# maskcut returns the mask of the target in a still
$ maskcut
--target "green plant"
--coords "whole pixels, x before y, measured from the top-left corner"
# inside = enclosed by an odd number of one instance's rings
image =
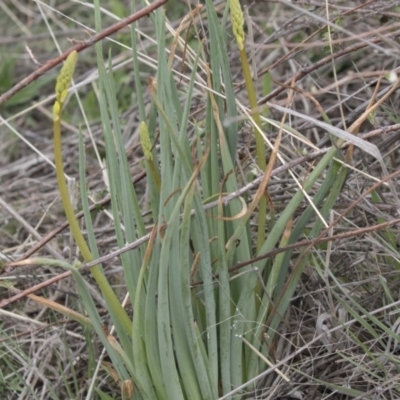
[[[122,134],[116,79],[125,82],[121,75],[115,79],[111,50],[105,60],[101,42],[96,45],[97,67],[99,71],[97,101],[102,124],[106,164],[103,172],[111,200],[111,212],[125,285],[121,291],[114,290],[97,261],[99,253],[90,211],[85,171],[85,150],[83,135],[79,133],[79,172],[82,208],[84,212],[88,244],[74,215],[64,177],[61,138],[62,111],[77,54],[71,53],[60,73],[56,88],[57,95],[53,111],[54,146],[57,177],[62,202],[74,238],[86,266],[46,259],[35,259],[36,264],[57,266],[69,270],[73,275],[86,316],[31,295],[32,299],[78,321],[99,338],[112,362],[102,364],[109,375],[117,378],[122,398],[147,399],[240,399],[259,389],[258,382],[264,372],[275,363],[275,350],[279,332],[305,268],[312,268],[321,279],[331,279],[342,289],[336,276],[330,274],[321,253],[330,250],[330,243],[319,244],[318,240],[330,227],[328,219],[348,177],[349,169],[340,153],[344,138],[382,161],[372,145],[363,144],[357,136],[359,126],[380,104],[368,107],[368,112],[345,131],[335,127],[317,102],[313,102],[325,123],[305,115],[300,116],[329,134],[335,145],[301,177],[291,174],[297,188],[270,225],[269,233],[265,232],[266,191],[271,179],[276,161],[281,155],[281,141],[284,134],[303,136],[285,122],[287,113],[299,117],[294,110],[271,104],[284,115],[280,121],[266,118],[266,110],[259,110],[257,94],[250,72],[243,27],[243,18],[238,2],[228,2],[221,21],[211,0],[207,0],[203,17],[208,23],[207,42],[198,39],[193,47],[180,38],[183,28],[172,42],[173,50],[169,55],[171,38],[166,35],[166,17],[161,10],[150,16],[157,48],[155,60],[156,77],[150,77],[147,87],[143,85],[141,75],[145,68],[139,55],[138,33],[134,26],[131,30],[132,61],[135,78],[134,97],[138,111],[140,144],[146,176],[146,189],[133,185]],[[256,192],[243,194],[241,168],[236,159],[240,117],[251,122],[256,140],[256,159],[261,177],[252,187]],[[235,96],[234,84],[228,59],[226,26],[230,9],[250,106],[242,105]],[[390,329],[354,301],[344,289],[331,295],[380,345],[385,346],[374,325],[390,336]],[[89,268],[101,291],[107,313],[104,319],[90,294],[81,271]],[[384,372],[383,364],[352,331],[348,335],[374,361],[380,372]],[[327,388],[360,397],[364,392],[327,382]],[[274,147],[268,150],[268,165],[263,130],[266,125],[274,136]],[[383,237],[395,253],[396,238],[394,232],[388,230]],[[101,2],[95,1],[96,30],[101,30]],[[305,237],[310,241],[305,249],[295,254],[292,246]],[[195,96],[204,108],[204,114],[190,114]],[[183,80],[173,67],[175,58],[179,60],[181,71],[191,71]],[[393,301],[394,295],[383,278],[381,283],[388,301]],[[263,79],[267,95],[273,82],[270,77]],[[95,392],[104,400],[112,397],[97,387]],[[286,371],[275,368],[280,377],[287,381]],[[114,2],[115,11],[121,13],[121,2]],[[298,208],[306,197],[308,203],[304,210]],[[352,162],[351,145],[345,161]],[[295,92],[287,85],[290,101]],[[379,195],[374,192],[373,201],[380,203]],[[133,314],[126,308],[126,302],[132,304]],[[94,96],[87,101],[93,108]],[[388,263],[392,260],[387,256],[381,258]]]
[[[244,392],[239,389],[265,369],[263,358],[268,359],[277,328],[287,308],[307,258],[289,275],[290,251],[275,257],[266,269],[266,262],[261,260],[246,268],[236,277],[229,272],[229,267],[252,257],[252,240],[248,223],[257,206],[261,205],[279,147],[279,139],[271,155],[269,167],[265,169],[264,145],[260,133],[256,131],[259,166],[265,174],[256,195],[246,210],[241,199],[223,202],[224,193],[235,193],[239,186],[234,170],[238,123],[222,124],[237,115],[235,100],[223,33],[211,0],[206,5],[209,27],[211,72],[199,57],[200,53],[189,52],[186,61],[192,70],[191,78],[182,97],[168,63],[165,47],[165,20],[161,11],[152,16],[158,47],[157,81],[150,87],[152,107],[149,113],[145,113],[144,90],[139,76],[140,64],[136,55],[136,32],[132,28],[132,43],[136,90],[141,120],[141,142],[147,162],[149,205],[154,226],[147,244],[121,256],[128,296],[133,304],[133,317],[131,321],[112,292],[99,267],[92,267],[91,271],[102,289],[115,330],[115,335],[105,332],[94,304],[87,292],[78,268],[73,270],[79,292],[93,326],[109,353],[121,383],[131,379],[137,389],[132,397],[147,399],[191,399],[242,398]],[[99,73],[99,104],[104,130],[112,212],[119,246],[134,242],[145,235],[145,223],[130,176],[121,134],[111,62],[105,67],[100,44],[96,44]],[[276,246],[294,242],[301,236],[316,207],[326,200],[320,214],[324,219],[339,194],[346,175],[346,168],[331,162],[337,150],[333,149],[322,159],[284,210],[265,241],[263,216],[259,226],[258,254],[266,253]],[[80,161],[82,198],[91,251],[87,247],[70,207],[63,177],[59,137],[62,103],[67,93],[63,75],[71,75],[68,59],[59,77],[54,116],[56,162],[60,192],[73,234],[86,262],[90,262],[97,253],[84,184],[84,162],[82,140]],[[194,124],[195,140],[191,143],[187,134],[191,100],[195,87],[198,67],[208,74],[207,106],[202,136],[198,126]],[[312,187],[329,164],[329,171],[313,202],[292,228],[292,215],[308,189]],[[243,39],[240,35],[239,46],[252,110],[256,105],[255,91],[250,79]],[[203,205],[210,199],[218,199],[216,206],[206,212]],[[261,126],[261,116],[253,110],[253,122],[258,130]],[[317,237],[322,228],[322,223],[316,223],[309,236]],[[96,1],[96,25],[100,26],[99,5]],[[260,292],[260,277],[263,277],[264,290]],[[191,290],[191,284],[199,281],[203,282]],[[283,130],[284,124],[271,121]],[[159,151],[155,144],[159,131]]]

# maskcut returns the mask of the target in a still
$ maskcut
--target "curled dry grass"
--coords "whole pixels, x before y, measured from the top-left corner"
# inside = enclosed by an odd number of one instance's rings
[[[357,230],[354,236],[316,245],[270,352],[274,362],[290,381],[290,385],[279,375],[271,372],[257,382],[258,391],[250,398],[295,399],[400,398],[398,379],[398,306],[399,234],[398,225],[366,233],[367,228],[398,217],[398,202],[387,185],[383,185],[356,205],[329,232],[331,236]],[[328,134],[310,120],[327,118],[335,126],[346,129],[369,107],[390,89],[389,74],[397,74],[400,1],[337,1],[333,3],[248,2],[247,35],[246,47],[256,81],[261,107],[267,102],[290,108],[304,117],[289,116],[290,126],[296,134],[284,136],[279,151],[281,163],[302,161],[273,177],[268,192],[277,215],[298,189],[292,176],[302,182],[312,169],[321,149],[331,145]],[[53,80],[31,95],[25,93],[20,103],[1,106],[0,202],[1,256],[5,261],[18,259],[64,221],[52,163],[51,112],[53,85]],[[84,398],[89,389],[89,377],[98,372],[97,385],[112,394],[117,388],[103,371],[95,372],[100,350],[81,327],[28,300],[22,300],[1,310],[1,361],[0,390],[6,398],[56,398]],[[70,46],[66,38],[85,39],[84,29],[77,23],[90,25],[91,11],[72,2],[58,2],[54,8],[27,6],[15,0],[0,13],[2,35],[0,41],[1,69],[10,56],[17,59],[10,65],[14,84],[36,68],[33,61],[43,62],[57,54],[45,24],[47,19],[61,49]],[[81,56],[76,78],[85,101],[84,106],[90,118],[83,128],[86,140],[88,184],[93,199],[105,198],[101,163],[104,146],[96,110],[91,109],[90,92],[96,90],[96,68],[90,49]],[[389,174],[399,169],[399,145],[398,94],[396,90],[359,128],[359,136],[378,146]],[[377,160],[356,148],[351,159],[348,179],[339,199],[333,207],[328,224],[355,202],[359,196],[387,174]],[[121,101],[121,118],[132,175],[137,178],[137,187],[143,184],[142,156],[138,140],[138,110]],[[64,128],[64,160],[67,176],[78,177],[78,126],[82,118],[77,104],[73,103]],[[4,275],[23,290],[58,274],[53,268],[19,267]],[[94,224],[101,255],[108,254],[117,248],[111,216],[106,209],[96,212]],[[244,186],[254,166],[254,142],[244,121],[239,142],[238,163]],[[39,294],[72,308],[79,307],[73,281],[68,279],[47,287]],[[74,259],[70,238],[66,230],[39,249],[36,255]],[[113,49],[115,69],[123,72],[123,85],[134,86],[129,53],[117,44],[124,39],[117,37]],[[150,69],[141,77],[145,80],[151,76],[156,60],[148,24],[144,21],[139,25],[150,37],[141,36],[141,54]],[[246,107],[247,100],[236,49],[232,40],[230,64],[240,105]],[[118,258],[105,263],[107,275],[120,295],[125,293]],[[204,103],[201,90],[196,90],[190,120],[201,122],[204,115]],[[191,39],[207,30],[206,15],[202,12],[191,28]],[[282,112],[271,107],[259,110],[275,120],[281,120]],[[87,276],[88,286],[101,308],[102,301],[93,282]],[[270,125],[264,131],[272,144],[277,133]],[[176,30],[179,25],[178,17],[169,9],[171,24]],[[177,58],[173,63],[178,81],[182,62]],[[26,42],[28,47],[15,47],[15,36]],[[288,87],[296,90],[288,105]],[[143,185],[141,203],[146,205],[147,195]],[[399,178],[394,178],[394,186],[398,193]],[[223,13],[223,5],[217,2],[216,7]],[[303,203],[295,216],[309,204]],[[291,266],[297,265],[297,252]],[[4,290],[1,298],[9,297]]]

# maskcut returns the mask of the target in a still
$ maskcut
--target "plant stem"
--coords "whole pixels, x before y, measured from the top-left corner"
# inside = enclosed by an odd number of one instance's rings
[[[255,90],[249,66],[247,55],[244,48],[239,50],[244,77],[253,119],[257,127],[261,130],[261,119],[257,107],[258,108]],[[266,214],[267,204],[265,195],[260,198],[259,206],[258,221],[257,244],[257,252],[260,250],[265,240]],[[266,152],[264,140],[257,128],[255,129],[256,147],[256,159],[257,165],[261,172],[264,173],[266,169]]]
[[[90,262],[94,259],[88,246],[84,238],[75,215],[70,199],[68,190],[64,175],[61,140],[61,104],[58,118],[53,118],[54,122],[53,128],[54,132],[54,156],[56,168],[56,173],[59,190],[65,214],[69,223],[72,234],[78,247],[86,263]],[[132,324],[130,319],[112,289],[99,264],[90,269],[91,273],[99,287],[108,305],[118,317],[121,321],[127,334],[131,335]]]

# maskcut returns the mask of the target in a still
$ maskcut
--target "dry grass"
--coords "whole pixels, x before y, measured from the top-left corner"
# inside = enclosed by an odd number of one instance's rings
[[[364,233],[363,229],[398,217],[398,201],[388,187],[382,186],[355,206],[331,231],[332,235],[360,229],[356,236],[319,245],[313,249],[314,261],[305,271],[272,353],[274,360],[290,379],[290,385],[271,373],[258,382],[259,392],[250,398],[277,399],[400,399],[399,364],[399,345],[389,332],[399,333],[399,320],[397,315],[400,259],[398,250],[400,233],[397,225],[386,229]],[[347,128],[375,101],[384,95],[391,85],[385,77],[392,71],[398,74],[400,23],[400,1],[336,1],[332,4],[320,0],[307,2],[247,2],[249,15],[247,46],[257,80],[260,98],[267,70],[272,78],[272,92],[263,99],[287,107],[288,85],[295,85],[296,91],[289,107],[303,115],[321,120],[322,109],[335,127]],[[0,105],[0,255],[4,261],[17,260],[64,221],[58,195],[52,159],[52,141],[50,108],[53,85],[52,81],[17,105]],[[85,398],[101,349],[81,327],[24,298],[0,310],[0,392],[5,399],[46,399]],[[11,67],[13,83],[17,82],[35,69],[34,60],[42,62],[58,54],[36,4],[14,1],[2,3],[0,15],[0,69],[9,58],[16,58]],[[359,134],[379,148],[389,173],[399,170],[399,94],[396,90],[378,110],[375,116],[361,125]],[[331,214],[332,221],[349,206],[367,189],[386,175],[377,160],[364,152],[355,149],[345,189]],[[116,63],[120,66],[122,123],[133,176],[141,174],[141,154],[138,150],[137,109],[129,107],[129,96],[122,88],[127,85],[133,88],[131,64],[123,65],[130,53],[113,44]],[[94,150],[104,151],[96,108],[90,101],[90,92],[95,90],[89,79],[81,91],[90,121],[83,128],[86,139],[88,184],[93,196],[104,197],[101,170]],[[90,10],[71,2],[56,2],[53,9],[42,7],[63,50],[70,46],[67,39],[85,39],[84,30],[77,25],[77,21],[92,26]],[[303,118],[290,117],[290,125],[304,137],[285,137],[280,150],[281,158],[287,162],[300,158],[302,150],[310,153],[331,145],[327,133]],[[64,127],[64,159],[67,175],[77,178],[77,128],[82,116],[69,108],[70,114]],[[73,280],[67,279],[36,293],[72,308],[79,308]],[[297,188],[288,172],[274,176],[269,193],[277,213]],[[21,290],[60,273],[53,269],[17,269],[5,275]],[[38,250],[36,255],[72,259],[75,255],[68,232],[64,230]],[[106,211],[98,211],[95,219],[96,235],[102,253],[107,254],[116,249],[114,230]],[[254,151],[247,127],[243,125],[239,154],[240,164],[246,173],[252,168]],[[92,49],[81,55],[76,83],[90,78],[95,70]],[[240,102],[247,105],[237,54],[232,44],[231,66]],[[106,272],[121,295],[124,291],[118,258],[107,263]],[[109,393],[117,393],[117,388],[105,372],[100,372],[96,385]],[[291,169],[300,178],[306,176],[314,163],[308,159]],[[336,390],[341,386],[364,392],[362,397]],[[143,38],[142,51],[153,57],[151,42]],[[191,117],[202,120],[202,98]],[[369,325],[351,315],[351,309],[364,316]],[[271,108],[270,115],[279,121],[282,114]],[[333,25],[328,33],[326,24],[327,11]],[[197,25],[206,28],[207,22],[204,16]],[[266,127],[267,137],[273,142],[274,134]],[[394,179],[395,189],[399,192],[399,177]],[[7,298],[9,293],[1,289],[1,299]],[[91,289],[97,301],[96,288],[92,284]],[[176,17],[173,10],[169,9],[170,18]],[[54,9],[61,11],[65,16],[55,14]],[[144,80],[153,74],[150,68]],[[146,30],[146,21],[140,24]],[[379,322],[390,328],[385,330]]]

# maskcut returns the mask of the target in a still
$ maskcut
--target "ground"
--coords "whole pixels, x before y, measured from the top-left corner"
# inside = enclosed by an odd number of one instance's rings
[[[336,240],[315,244],[315,263],[306,266],[271,351],[272,360],[290,380],[290,385],[273,373],[259,382],[257,398],[280,399],[400,399],[398,376],[398,336],[399,235],[398,222],[389,227],[377,225],[397,220],[400,207],[398,174],[355,203],[374,184],[399,171],[398,65],[400,1],[321,1],[266,1],[246,2],[246,46],[262,114],[279,123],[284,113],[293,135],[284,134],[275,168],[293,162],[292,170],[274,174],[268,188],[268,194],[277,216],[298,189],[293,176],[301,182],[334,139],[318,121],[324,122],[362,138],[366,144],[341,152],[341,160],[349,165],[346,182],[330,213],[330,223],[351,207],[328,235],[337,235]],[[0,106],[0,256],[5,263],[33,256],[70,260],[75,258],[75,247],[66,226],[57,187],[53,162],[52,115],[56,69],[52,69]],[[0,332],[0,391],[6,399],[53,398],[84,398],[90,389],[88,375],[97,374],[97,386],[114,397],[120,391],[105,369],[95,371],[101,349],[97,340],[79,325],[30,299],[24,298],[1,309]],[[91,7],[71,1],[56,1],[49,4],[13,1],[0,2],[0,94],[4,93],[44,63],[60,54],[56,44],[63,50],[88,37],[88,29],[94,26]],[[82,130],[85,142],[87,183],[92,203],[104,200],[104,206],[93,213],[96,240],[103,256],[117,249],[117,243],[108,207],[106,190],[99,161],[106,155],[103,133],[96,96],[97,68],[94,49],[90,48],[80,54],[75,77],[87,121],[83,120],[81,107],[73,97],[66,107],[63,122],[63,155],[66,174],[71,178],[70,186],[78,192],[78,132]],[[112,54],[124,142],[135,187],[141,195],[139,202],[145,208],[147,199],[143,157],[138,137],[139,116],[134,94],[129,31],[124,29],[113,36],[114,42],[104,41],[103,52]],[[3,269],[2,280],[11,280],[18,290],[24,290],[61,273],[51,266]],[[81,308],[73,278],[67,278],[40,290],[35,294],[77,310]],[[254,141],[249,123],[241,122],[237,160],[242,169],[243,185],[254,166]],[[144,60],[141,75],[144,83],[153,76],[156,57],[150,22],[143,20],[140,53]],[[236,97],[241,104],[248,104],[237,47],[230,30],[227,41]],[[119,262],[112,259],[104,264],[106,273],[120,297],[124,295],[125,286]],[[111,0],[104,3],[104,27],[113,23],[116,17],[128,15],[129,4]],[[172,26],[175,30],[189,10],[189,4],[171,0],[165,7]],[[190,30],[180,35],[194,47],[199,34],[207,36],[207,16],[202,12]],[[205,103],[199,90],[194,96],[190,119],[202,123]],[[102,310],[102,300],[90,275],[84,274],[91,292]],[[273,147],[279,131],[266,123],[263,128]],[[289,271],[295,271],[300,247],[294,252]],[[293,216],[295,220],[309,203],[306,199]],[[221,19],[226,2],[215,1]],[[1,288],[0,301],[11,297],[10,291]],[[314,221],[308,224],[301,239],[306,241]],[[367,111],[391,92],[374,112]],[[181,71],[181,62],[174,61],[175,71]]]

